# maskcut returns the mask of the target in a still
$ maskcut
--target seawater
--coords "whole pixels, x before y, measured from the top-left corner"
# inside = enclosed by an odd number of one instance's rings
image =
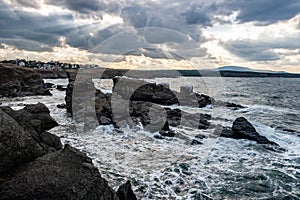
[[[153,139],[153,134],[144,131],[140,125],[132,129],[115,130],[112,126],[100,126],[95,130],[84,134],[77,131],[77,124],[69,118],[65,110],[59,109],[55,106],[64,102],[65,93],[52,89],[53,97],[34,96],[10,99],[6,98],[1,99],[2,105],[8,105],[15,109],[21,109],[25,104],[41,102],[46,104],[51,111],[51,115],[59,122],[60,126],[49,131],[61,137],[63,143],[68,143],[88,154],[99,169],[103,177],[107,179],[111,186],[117,188],[123,181],[131,180],[135,192],[140,199],[201,199],[205,195],[213,199],[300,199],[300,103],[300,79],[268,78],[203,78],[181,77],[176,79],[168,79],[164,78],[151,80],[160,83],[170,83],[170,88],[179,91],[181,85],[192,85],[196,92],[207,94],[219,100],[241,104],[248,108],[236,110],[212,105],[203,109],[187,107],[182,107],[185,111],[193,113],[199,112],[211,114],[215,118],[212,123],[230,126],[235,118],[242,116],[246,117],[255,127],[260,134],[277,143],[288,151],[281,153],[268,151],[254,142],[243,140],[236,140],[225,138],[208,138],[203,140],[204,145],[191,145],[188,141],[198,134],[210,135],[213,130],[196,130],[185,127],[179,127],[176,131],[180,134],[180,138],[172,138],[161,140]],[[111,91],[111,84],[104,82],[96,86],[107,92]],[[49,80],[45,81],[62,85],[67,85],[67,79]]]

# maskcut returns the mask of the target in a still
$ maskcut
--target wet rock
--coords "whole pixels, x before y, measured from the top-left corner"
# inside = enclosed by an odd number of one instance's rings
[[[41,76],[32,69],[25,68],[23,67],[19,67],[12,65],[0,65],[0,97],[15,97],[20,96],[43,95],[52,95],[48,89],[47,89]]]
[[[149,82],[139,80],[135,79],[119,78],[115,78],[113,79],[114,85],[113,91],[118,94],[124,99],[134,101],[141,101],[154,103],[162,105],[169,105],[178,104],[178,100],[175,93],[166,86],[162,84],[149,83]]]
[[[176,133],[175,135],[175,131],[171,130],[167,131],[164,130],[160,130],[159,133],[161,136],[170,137],[175,137]]]
[[[201,140],[207,138],[205,135],[199,134],[195,136],[196,139],[200,139]]]
[[[237,109],[242,109],[247,107],[238,104],[227,102],[225,103],[225,107],[227,107]]]
[[[53,88],[55,84],[51,83],[47,82],[49,83],[45,83],[44,86],[44,87],[48,89]]]
[[[245,106],[238,104],[230,102],[219,101],[215,101],[214,104],[214,105],[226,107],[231,108],[235,110],[246,108]]]
[[[50,152],[61,149],[62,147],[61,143],[58,137],[46,132],[45,131],[56,126],[57,124],[51,117],[48,112],[50,112],[43,105],[38,104],[31,106],[27,106],[19,111],[15,111],[8,107],[0,107],[0,119],[1,123],[0,130],[0,176],[11,172],[22,165]]]
[[[72,107],[72,95],[75,82],[76,76],[77,76],[77,72],[76,71],[72,72],[74,71],[66,71],[66,74],[68,78],[68,84],[66,90],[66,94],[65,99],[67,112],[71,115],[73,114]]]
[[[233,125],[231,129],[229,128],[228,127],[223,129],[220,136],[223,137],[231,138],[236,139],[245,139],[253,141],[255,141],[259,144],[265,145],[263,146],[268,149],[272,149],[279,146],[278,144],[272,141],[268,140],[265,136],[261,136],[256,130],[253,126],[248,120],[243,117],[238,117],[233,123]]]
[[[278,146],[279,145],[274,142],[270,141],[265,137],[260,135],[252,125],[252,124],[243,117],[239,117],[241,118],[237,118],[233,123],[232,130],[234,133],[234,138],[239,139],[246,139],[255,141],[260,144],[269,144]]]
[[[133,192],[132,190],[130,181],[127,181],[127,182],[119,187],[117,191],[117,195],[119,199],[120,200],[137,200],[137,198]]]
[[[62,103],[63,104],[59,104],[58,103],[57,108],[63,109],[66,109],[66,104]]]
[[[62,85],[57,85],[56,88],[57,90],[62,91],[66,91],[67,89],[68,88]]]
[[[64,149],[45,155],[26,165],[10,177],[7,177],[4,182],[0,183],[0,199],[78,199],[85,199],[89,200],[96,199],[117,199],[115,192],[109,187],[107,181],[102,178],[97,168],[92,165],[92,160],[82,153],[66,144]],[[126,194],[132,195],[127,187]]]
[[[202,145],[203,143],[195,139],[194,138],[191,142],[191,145]]]

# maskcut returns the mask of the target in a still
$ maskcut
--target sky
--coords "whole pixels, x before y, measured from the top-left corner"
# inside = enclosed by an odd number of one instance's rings
[[[208,68],[231,65],[248,67],[256,69],[295,72],[300,72],[300,0],[199,0],[195,1],[171,0],[57,0],[0,0],[0,60],[21,58],[48,61],[53,60],[83,64],[91,63],[110,66],[117,68],[142,68],[148,64],[160,68],[164,66],[183,69],[188,68]]]

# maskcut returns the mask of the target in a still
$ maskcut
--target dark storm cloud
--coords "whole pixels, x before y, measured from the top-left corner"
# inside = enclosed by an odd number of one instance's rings
[[[217,7],[215,3],[202,1],[203,2],[192,2],[186,6],[186,7],[182,13],[181,14],[184,18],[186,23],[194,25],[197,24],[204,26],[211,26],[212,24],[212,19],[211,15],[217,11]]]
[[[69,22],[71,20],[72,22],[72,15],[54,15],[46,16],[31,12],[18,11],[13,9],[6,4],[0,1],[0,27],[1,25],[0,34],[0,38],[13,39],[25,39],[31,40],[48,45],[58,45],[58,40],[60,36],[68,32],[72,27]]]
[[[259,24],[268,24],[275,23],[281,20],[287,20],[292,18],[300,13],[300,0],[289,0],[287,1],[279,0],[234,0],[230,1],[224,2],[224,7],[228,10],[239,11],[237,18],[241,23],[255,21]]]
[[[272,51],[272,44],[269,44],[261,42],[249,40],[236,40],[234,41],[230,41],[223,44],[224,48],[236,55],[249,61],[268,61],[279,60],[280,56],[276,53]]]

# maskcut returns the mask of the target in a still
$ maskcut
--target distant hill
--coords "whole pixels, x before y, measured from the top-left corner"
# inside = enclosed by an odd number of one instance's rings
[[[219,71],[223,71],[240,72],[251,72],[268,73],[277,73],[281,74],[288,73],[284,71],[278,71],[266,70],[262,70],[252,69],[247,67],[233,66],[222,66],[224,67],[220,67],[214,70]]]

